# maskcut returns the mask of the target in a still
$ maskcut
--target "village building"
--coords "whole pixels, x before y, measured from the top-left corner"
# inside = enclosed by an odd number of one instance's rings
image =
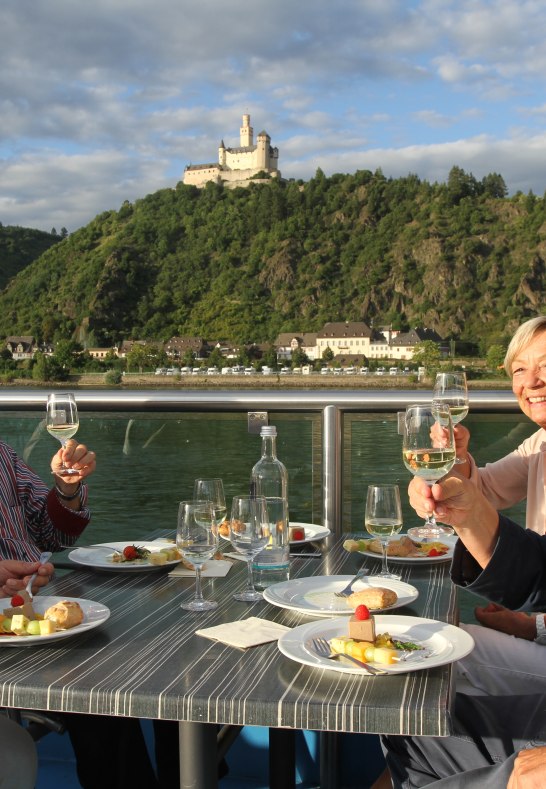
[[[225,183],[228,187],[242,186],[262,181],[257,176],[263,173],[266,179],[273,177],[280,177],[278,166],[279,153],[278,148],[271,146],[271,139],[265,130],[260,132],[257,136],[255,145],[253,129],[250,123],[250,115],[244,113],[240,130],[240,145],[236,147],[226,147],[222,139],[218,151],[218,162],[186,166],[183,177],[183,184],[201,187],[211,181],[218,183]]]
[[[6,347],[11,354],[13,359],[17,361],[29,359],[32,359],[38,349],[37,345],[33,336],[10,336],[6,338]]]
[[[184,336],[173,336],[164,344],[164,350],[168,357],[177,360],[182,360],[190,351],[196,360],[206,358],[209,354],[210,348],[208,344],[202,337]]]
[[[279,334],[274,343],[278,359],[281,360],[287,360],[291,359],[293,352],[299,349],[311,360],[319,358],[317,355],[317,333],[304,332],[304,333],[285,332]]]

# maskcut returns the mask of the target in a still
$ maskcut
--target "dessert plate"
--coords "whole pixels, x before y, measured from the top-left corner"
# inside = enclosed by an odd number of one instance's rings
[[[43,614],[49,608],[62,600],[78,602],[83,611],[84,619],[82,623],[66,630],[60,630],[49,635],[25,636],[10,635],[0,636],[0,646],[14,647],[33,646],[40,644],[50,644],[58,640],[84,633],[97,627],[104,623],[110,616],[109,608],[100,603],[85,599],[70,597],[36,595],[31,603],[36,613]],[[0,612],[11,606],[11,598],[0,599]]]
[[[474,644],[472,637],[465,631],[455,626],[435,620],[394,614],[386,615],[375,615],[376,634],[387,632],[394,638],[417,643],[423,647],[422,654],[418,651],[412,652],[408,659],[388,666],[378,666],[393,674],[400,674],[443,665],[462,659],[472,651]],[[338,659],[334,660],[319,656],[312,646],[313,639],[319,637],[329,639],[347,635],[347,618],[337,618],[311,622],[292,629],[281,636],[278,642],[278,648],[285,656],[302,664],[318,668],[344,673],[370,676],[368,671],[353,664],[345,663]]]
[[[351,575],[341,575],[337,576],[314,576],[295,579],[274,584],[266,588],[263,593],[264,599],[268,602],[279,607],[293,610],[315,616],[328,617],[343,615],[351,615],[354,609],[347,604],[346,599],[337,597],[335,593],[341,591],[351,579]],[[390,610],[407,605],[418,598],[418,590],[409,584],[398,580],[375,577],[366,577],[354,583],[353,593],[372,586],[390,589],[396,593],[398,597],[397,601],[391,606],[380,610]]]

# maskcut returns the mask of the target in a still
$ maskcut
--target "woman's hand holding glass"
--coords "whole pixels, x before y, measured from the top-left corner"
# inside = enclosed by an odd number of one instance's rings
[[[254,588],[252,563],[254,558],[267,544],[269,537],[269,519],[265,496],[234,496],[229,524],[229,538],[235,550],[245,556],[247,563],[247,584],[246,589],[233,595],[234,599],[245,602],[253,602],[262,599],[263,595]]]
[[[176,542],[177,546],[185,558],[195,567],[196,575],[195,596],[191,602],[181,604],[182,609],[199,612],[216,608],[219,603],[203,599],[201,584],[201,570],[204,563],[213,557],[218,548],[218,528],[215,521],[213,504],[206,501],[182,501],[179,506]]]
[[[413,475],[424,480],[429,487],[446,475],[452,469],[455,459],[455,445],[452,422],[449,408],[434,402],[429,406],[415,405],[408,406],[405,413],[403,444],[403,460],[406,467]],[[453,529],[437,524],[432,514],[427,514],[424,526],[408,530],[410,536],[420,540],[437,540],[453,534]]]

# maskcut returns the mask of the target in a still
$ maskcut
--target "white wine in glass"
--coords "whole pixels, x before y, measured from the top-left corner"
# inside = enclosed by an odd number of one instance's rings
[[[197,501],[208,501],[213,504],[215,524],[218,526],[226,520],[227,509],[222,479],[218,478],[199,478],[194,481],[194,493],[193,498]]]
[[[412,405],[407,407],[405,415],[403,443],[403,461],[407,469],[414,475],[424,479],[430,487],[447,474],[455,463],[455,446],[452,421],[449,407],[440,404],[435,401],[430,405]],[[433,515],[427,515],[424,526],[408,530],[408,534],[421,540],[439,539],[453,534],[453,528],[437,524]]]
[[[47,431],[58,440],[63,448],[68,440],[74,436],[78,430],[79,426],[78,410],[74,397],[71,393],[53,393],[48,396],[47,405],[46,424]],[[64,462],[58,473],[64,476],[78,475],[79,471],[71,468],[65,467]]]
[[[469,410],[468,391],[466,377],[464,372],[437,373],[433,394],[433,402],[440,403],[449,407],[450,412],[453,425],[457,425],[461,421],[467,416]],[[463,459],[456,458],[454,463],[464,463]]]
[[[398,485],[370,485],[368,488],[365,513],[365,528],[372,535],[380,540],[382,548],[382,569],[378,576],[383,578],[398,579],[401,577],[389,571],[387,558],[389,538],[395,534],[399,533],[403,525],[401,503]]]

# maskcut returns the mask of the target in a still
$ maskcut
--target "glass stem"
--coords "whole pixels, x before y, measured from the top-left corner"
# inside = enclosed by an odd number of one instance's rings
[[[194,600],[198,601],[202,601],[203,599],[201,581],[201,565],[196,565],[196,576],[195,591],[195,595]]]
[[[385,574],[389,573],[388,566],[387,558],[388,544],[388,540],[381,540],[382,550],[382,573]]]
[[[253,569],[252,564],[253,566],[253,556],[247,558],[247,583],[246,590],[249,591],[254,592]]]

